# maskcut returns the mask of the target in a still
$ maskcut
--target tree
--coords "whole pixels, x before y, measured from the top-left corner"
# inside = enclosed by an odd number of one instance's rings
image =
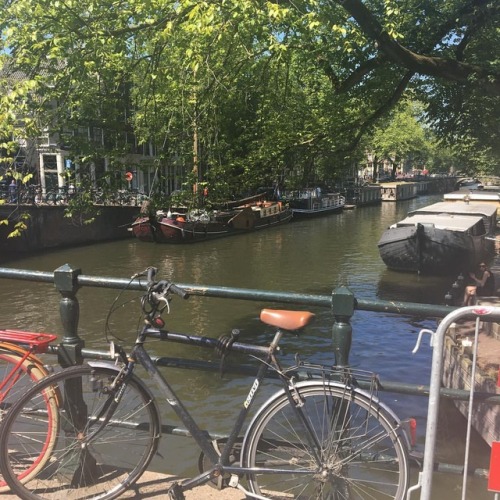
[[[400,103],[393,114],[386,123],[381,123],[375,130],[367,147],[379,160],[388,160],[392,165],[392,176],[395,177],[397,167],[404,159],[406,162],[406,170],[421,169],[426,163],[432,149],[433,144],[423,125],[417,120],[423,116],[422,106],[414,101],[406,101]]]
[[[378,45],[376,58],[389,61],[401,68],[406,68],[414,80],[413,85],[419,92],[419,98],[428,103],[427,114],[434,129],[450,146],[462,141],[470,143],[470,156],[481,155],[486,170],[496,164],[500,150],[496,137],[499,131],[500,93],[500,71],[498,53],[500,38],[498,27],[500,8],[499,3],[482,0],[470,0],[455,2],[405,2],[405,10],[411,14],[404,16],[397,2],[386,2],[387,21],[384,26],[361,0],[346,0],[339,3],[354,17],[365,34]],[[367,59],[365,64],[369,65],[371,60]]]
[[[406,0],[403,6],[399,0],[307,0],[257,2],[248,0],[201,1],[143,0],[69,0],[62,2],[43,0],[5,0],[0,16],[2,66],[13,75],[23,73],[23,79],[8,81],[10,91],[0,95],[0,116],[14,117],[29,110],[25,124],[32,132],[48,125],[62,131],[84,121],[98,125],[115,137],[113,155],[117,158],[123,153],[118,137],[132,129],[140,141],[153,140],[163,148],[163,162],[174,162],[199,177],[225,178],[225,192],[233,190],[243,177],[248,190],[258,182],[274,182],[282,176],[300,181],[337,176],[360,155],[362,142],[408,93],[424,104],[428,123],[445,144],[467,143],[468,156],[481,154],[483,169],[493,169],[498,158],[499,62],[497,55],[499,4],[488,0]]]

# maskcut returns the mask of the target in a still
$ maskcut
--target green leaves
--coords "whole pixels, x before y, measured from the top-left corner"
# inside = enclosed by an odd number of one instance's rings
[[[469,0],[408,0],[403,4],[398,0],[349,0],[339,1],[299,0],[292,2],[241,0],[65,0],[19,0],[6,4],[0,15],[1,65],[12,70],[9,78],[3,79],[0,97],[0,132],[7,137],[36,136],[46,127],[62,133],[86,124],[105,131],[106,145],[90,145],[72,138],[71,146],[75,156],[122,158],[126,151],[125,134],[133,135],[137,144],[153,141],[158,147],[163,163],[177,180],[193,170],[228,192],[243,183],[249,190],[259,184],[285,181],[298,182],[333,179],[363,155],[367,139],[377,142],[382,129],[399,129],[391,124],[391,112],[402,97],[425,103],[428,121],[442,140],[460,140],[497,154],[490,131],[498,128],[499,105],[498,86],[498,11],[491,2],[477,5]],[[405,151],[414,146],[387,132],[386,140],[395,142],[382,148]],[[412,128],[415,140],[423,132]]]

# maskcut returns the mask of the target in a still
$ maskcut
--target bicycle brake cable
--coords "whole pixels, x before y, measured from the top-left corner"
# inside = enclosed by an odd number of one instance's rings
[[[127,302],[132,302],[135,298],[129,300],[123,303],[118,306],[117,303],[120,298],[126,290],[128,290],[132,282],[137,278],[145,275],[145,272],[137,273],[131,277],[127,284],[123,287],[115,298],[108,311],[105,321],[104,331],[105,335],[106,342],[110,343],[110,337],[114,338],[121,342],[125,341],[110,330],[109,321],[111,316],[119,307],[123,307]]]

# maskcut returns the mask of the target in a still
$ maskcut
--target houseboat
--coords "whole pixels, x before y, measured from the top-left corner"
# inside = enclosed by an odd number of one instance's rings
[[[457,212],[446,211],[444,205],[442,208],[430,206],[427,213],[424,208],[411,213],[404,219],[390,226],[383,234],[378,243],[379,253],[387,267],[394,270],[436,275],[445,275],[456,274],[476,268],[480,261],[491,257],[494,252],[494,240],[491,234],[494,230],[495,210],[484,207],[465,209],[457,205]]]
[[[272,227],[290,222],[293,216],[291,209],[280,202],[269,202],[263,201],[258,203],[241,206],[227,210],[216,210],[212,211],[198,210],[189,211],[185,213],[168,211],[167,212],[159,211],[154,215],[140,215],[131,225],[130,229],[139,240],[147,242],[166,243],[193,243]]]
[[[308,188],[303,190],[289,192],[284,194],[283,199],[289,206],[293,213],[294,219],[305,218],[341,212],[345,205],[345,198],[339,192],[329,192],[325,193],[319,188]]]
[[[392,182],[390,183],[385,183],[381,184],[381,195],[382,201],[390,201],[394,202],[399,201],[415,198],[418,194],[418,187],[417,183],[411,182]]]
[[[342,193],[348,205],[360,206],[371,205],[381,203],[382,200],[381,189],[380,185],[374,184],[368,185],[357,185],[345,186],[342,191]]]
[[[500,189],[487,188],[480,190],[460,190],[444,194],[443,201],[452,202],[481,203],[490,205],[495,207],[497,211],[497,216],[500,220]]]

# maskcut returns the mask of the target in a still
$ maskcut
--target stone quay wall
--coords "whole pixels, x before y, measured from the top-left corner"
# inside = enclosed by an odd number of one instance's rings
[[[0,220],[9,219],[9,225],[0,225],[0,261],[13,256],[20,256],[35,253],[39,251],[128,238],[132,237],[132,233],[127,229],[139,213],[140,207],[124,206],[95,206],[98,213],[92,223],[87,224],[78,217],[71,218],[65,217],[65,206],[27,206],[10,204],[0,206]],[[18,237],[6,238],[15,228],[15,224],[24,221],[27,227]]]

